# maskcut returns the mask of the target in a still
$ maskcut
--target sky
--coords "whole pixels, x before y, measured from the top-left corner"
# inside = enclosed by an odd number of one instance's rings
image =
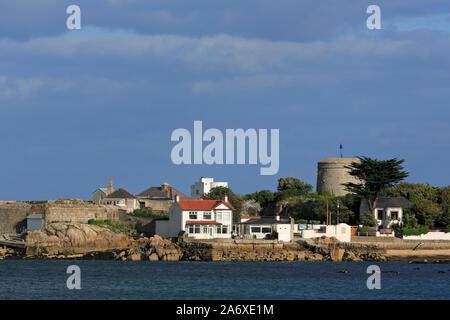
[[[228,182],[234,193],[243,194],[265,189],[275,190],[278,178],[292,176],[316,186],[317,162],[325,158],[339,156],[339,144],[343,145],[343,157],[364,156],[380,159],[405,158],[404,167],[409,173],[408,182],[445,186],[449,184],[450,132],[450,2],[446,0],[348,0],[344,1],[192,0],[69,0],[2,0],[0,7],[0,200],[40,200],[64,198],[90,199],[93,191],[106,185],[110,176],[116,185],[136,194],[151,186],[159,186],[165,181],[188,195],[190,186],[202,176]],[[185,128],[193,132],[194,120],[201,120],[204,128],[231,129],[280,129],[279,172],[274,175],[260,175],[260,165],[174,165],[170,156],[174,143],[169,139],[176,128]],[[373,3],[381,8],[381,30],[370,30],[366,27],[367,7]],[[66,8],[73,3],[81,8],[81,30],[68,30]]]

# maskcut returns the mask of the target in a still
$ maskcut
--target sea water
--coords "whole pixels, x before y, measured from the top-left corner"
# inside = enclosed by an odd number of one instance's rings
[[[390,299],[450,299],[450,264],[434,264],[331,262],[159,262],[47,260],[7,260],[0,262],[0,299],[197,299]],[[366,283],[368,278],[367,267],[374,264],[381,268],[381,289],[369,290]],[[81,276],[81,290],[68,290],[66,282],[71,275],[66,272],[70,265],[80,266]],[[339,273],[346,269],[349,273]]]

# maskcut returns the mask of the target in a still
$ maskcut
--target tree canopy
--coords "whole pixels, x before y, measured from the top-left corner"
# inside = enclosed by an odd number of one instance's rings
[[[362,198],[367,200],[370,210],[373,211],[375,207],[377,199],[381,191],[385,188],[390,187],[406,178],[409,174],[403,170],[402,164],[405,160],[399,160],[395,158],[387,160],[379,160],[368,157],[358,157],[359,162],[353,162],[345,168],[349,169],[349,174],[357,178],[361,182],[357,183],[350,182],[343,184],[348,191],[358,195]]]

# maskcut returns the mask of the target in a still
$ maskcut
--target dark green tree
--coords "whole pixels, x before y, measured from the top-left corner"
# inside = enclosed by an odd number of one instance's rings
[[[381,191],[385,188],[390,187],[406,178],[409,174],[403,170],[402,164],[404,160],[393,159],[383,160],[372,159],[368,157],[358,157],[359,162],[353,162],[345,168],[349,169],[349,174],[359,179],[360,183],[353,183],[351,182],[343,184],[349,192],[359,195],[363,199],[367,200],[370,210],[373,211],[376,205],[377,199]]]
[[[277,191],[282,192],[290,190],[294,191],[298,195],[306,195],[311,192],[312,192],[313,188],[314,187],[310,184],[302,182],[300,179],[291,177],[286,177],[288,178],[280,178],[278,181]]]
[[[245,200],[254,200],[258,202],[261,206],[261,207],[265,208],[272,204],[275,200],[275,196],[274,193],[269,190],[261,190],[263,191],[258,191],[250,194],[244,195],[243,198]]]
[[[239,195],[236,195],[230,188],[219,186],[221,187],[215,187],[211,189],[209,193],[201,195],[201,198],[205,200],[223,200],[225,195],[227,195],[230,203],[232,204],[235,210],[233,210],[233,221],[239,221],[243,209],[244,201]]]

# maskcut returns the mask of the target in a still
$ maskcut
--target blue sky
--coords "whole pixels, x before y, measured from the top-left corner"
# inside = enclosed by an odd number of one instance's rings
[[[34,1],[6,0],[0,3],[0,162],[0,199],[53,199],[67,197],[90,199],[91,192],[106,185],[108,177],[113,177],[115,185],[136,193],[166,181],[187,194],[190,185],[201,176],[210,176],[219,181],[228,181],[234,191],[241,194],[263,189],[275,189],[278,177],[294,176],[315,185],[317,162],[323,158],[338,156],[340,143],[344,145],[344,156],[364,155],[381,159],[396,157],[404,159],[409,181],[443,186],[448,185],[450,148],[450,4],[447,0],[373,1],[294,1],[128,0],[71,1],[51,0]],[[193,129],[193,120],[202,120],[204,128],[257,128],[280,128],[280,170],[276,176],[260,176],[259,165],[187,165],[175,166],[170,159],[172,130],[179,128]],[[82,11],[82,30],[69,31],[66,27],[66,6],[78,4]],[[374,3],[381,7],[382,30],[366,29],[366,7]]]

